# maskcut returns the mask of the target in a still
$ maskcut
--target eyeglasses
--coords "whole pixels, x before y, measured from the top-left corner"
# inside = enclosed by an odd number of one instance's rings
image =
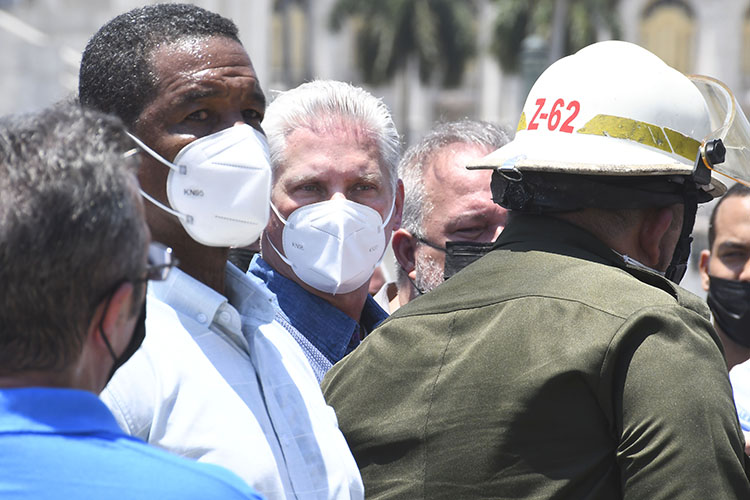
[[[145,276],[137,281],[162,281],[166,280],[172,268],[178,265],[178,261],[173,255],[172,249],[161,243],[157,242],[151,242],[148,251],[148,264],[145,272]]]

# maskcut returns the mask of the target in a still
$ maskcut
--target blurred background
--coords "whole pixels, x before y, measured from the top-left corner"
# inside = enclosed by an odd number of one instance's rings
[[[728,84],[745,110],[750,102],[750,0],[228,0],[198,0],[190,2],[234,19],[267,95],[272,98],[275,91],[284,90],[316,77],[354,82],[382,98],[392,111],[406,146],[419,139],[436,121],[470,118],[499,122],[515,128],[525,96],[538,75],[555,60],[597,40],[621,39],[642,45],[682,72],[710,75]],[[35,110],[76,93],[79,57],[89,37],[107,20],[134,7],[155,2],[138,0],[0,0],[0,114]],[[693,258],[705,247],[710,205],[700,207],[693,246]],[[697,274],[696,258],[682,285],[704,297]]]

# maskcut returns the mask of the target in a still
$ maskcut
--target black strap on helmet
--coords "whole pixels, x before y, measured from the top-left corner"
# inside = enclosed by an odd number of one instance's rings
[[[492,175],[491,188],[494,201],[507,209],[529,213],[546,213],[574,211],[592,207],[611,209],[641,208],[651,206],[665,206],[684,202],[684,187],[686,176],[613,176],[576,174],[553,172],[535,172],[525,171],[519,178],[510,178],[496,170]],[[696,193],[699,202],[709,201],[711,196],[699,188]]]
[[[724,162],[726,150],[721,140],[717,139],[706,144],[698,154],[692,176],[685,180],[683,192],[684,206],[684,212],[682,230],[673,255],[672,260],[665,273],[665,277],[678,284],[685,275],[693,239],[691,235],[694,225],[699,201],[698,194],[700,190],[699,186],[708,184],[711,179],[711,172],[704,161],[704,157],[712,165]]]
[[[707,143],[698,154],[692,175],[652,176],[623,176],[589,175],[554,172],[543,172],[496,169],[492,174],[491,189],[494,202],[510,210],[537,214],[573,211],[594,207],[605,209],[620,209],[669,206],[675,204],[684,204],[684,211],[682,230],[671,262],[665,274],[668,279],[678,284],[686,272],[692,239],[691,235],[695,221],[698,203],[710,201],[713,197],[701,188],[711,182],[711,172],[704,160],[711,165],[724,161],[725,149],[720,139]]]

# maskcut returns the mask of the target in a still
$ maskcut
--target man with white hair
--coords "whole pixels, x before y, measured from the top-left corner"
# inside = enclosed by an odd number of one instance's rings
[[[493,202],[490,190],[491,172],[486,170],[469,170],[464,167],[471,161],[482,157],[509,142],[508,132],[494,123],[467,120],[439,124],[419,142],[407,150],[399,164],[399,174],[405,189],[402,227],[394,233],[392,244],[398,267],[398,297],[396,308],[391,301],[391,311],[404,305],[417,296],[432,290],[445,280],[490,250],[493,242],[506,224],[507,210]]]
[[[307,83],[280,95],[268,107],[263,124],[268,139],[273,172],[271,201],[272,215],[261,239],[261,254],[252,261],[249,272],[262,279],[278,300],[276,319],[302,347],[319,382],[331,366],[353,350],[368,333],[388,315],[367,293],[370,278],[383,256],[391,234],[400,224],[403,200],[403,187],[396,173],[400,146],[399,137],[388,109],[381,101],[362,89],[342,82],[321,80]]]

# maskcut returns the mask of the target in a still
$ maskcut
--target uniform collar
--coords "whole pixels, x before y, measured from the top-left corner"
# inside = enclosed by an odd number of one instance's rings
[[[552,216],[521,213],[515,213],[510,221],[498,238],[494,247],[515,251],[527,251],[536,250],[579,258],[620,268],[642,281],[665,291],[676,298],[685,295],[684,290],[667,279],[660,273],[641,264],[637,265],[609,247],[594,235],[581,227],[564,220]]]

